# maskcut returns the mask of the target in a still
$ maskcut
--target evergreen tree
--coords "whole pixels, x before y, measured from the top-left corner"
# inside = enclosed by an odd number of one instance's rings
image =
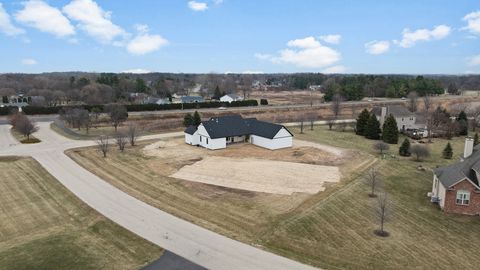
[[[475,133],[474,138],[474,146],[478,145],[480,143],[479,138],[479,137],[478,133]]]
[[[380,139],[380,132],[381,134],[380,124],[378,120],[377,119],[376,115],[372,113],[368,119],[365,131],[365,137],[368,139],[376,140]]]
[[[222,93],[219,88],[219,86],[216,86],[215,91],[214,89],[214,94],[212,98],[216,100],[217,100],[221,99],[219,98],[222,97]]]
[[[442,153],[443,158],[446,159],[451,159],[453,155],[453,151],[450,143],[448,142]]]
[[[196,127],[197,126],[201,124],[201,119],[200,115],[196,110],[193,116],[193,123]]]
[[[458,133],[460,136],[464,136],[468,135],[468,121],[466,113],[463,111],[461,111],[458,116],[456,120],[459,122],[459,129]]]
[[[356,134],[359,135],[365,136],[365,132],[367,123],[369,118],[370,118],[370,114],[367,109],[364,109],[359,115],[356,122]]]
[[[383,141],[390,144],[397,144],[398,142],[398,129],[396,121],[394,117],[390,114],[386,119],[383,126],[382,137]]]
[[[194,125],[194,120],[192,114],[188,113],[184,116],[184,119],[183,123],[185,127],[191,126]]]
[[[410,143],[408,139],[406,137],[405,139],[401,145],[399,149],[399,155],[402,156],[409,156],[411,155],[410,150]]]

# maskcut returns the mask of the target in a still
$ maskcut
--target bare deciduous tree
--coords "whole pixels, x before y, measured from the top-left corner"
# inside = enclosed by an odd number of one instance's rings
[[[430,156],[430,151],[426,146],[419,144],[415,144],[411,146],[410,150],[411,154],[415,156],[416,161],[421,161],[421,160]]]
[[[107,136],[101,136],[97,139],[97,143],[99,151],[103,154],[103,157],[106,158],[107,156],[108,151],[109,147],[109,137]]]
[[[127,135],[131,146],[135,146],[136,141],[138,137],[138,128],[136,124],[132,123],[128,125],[127,130]]]
[[[120,151],[123,152],[127,143],[128,143],[128,139],[126,134],[122,131],[118,131],[115,135],[115,141]]]
[[[21,134],[29,140],[30,139],[30,135],[38,131],[38,126],[22,113],[17,113],[10,118],[10,122],[15,130]]]
[[[105,107],[105,111],[107,112],[114,127],[116,132],[118,127],[122,122],[126,121],[128,117],[128,113],[126,107],[121,105],[115,104],[111,104]]]
[[[382,156],[384,153],[384,152],[389,150],[389,145],[386,143],[382,141],[377,141],[379,142],[375,142],[373,145],[374,150],[378,151]]]
[[[387,223],[391,218],[393,210],[392,204],[386,192],[384,192],[378,196],[376,203],[375,210],[374,212],[380,227],[379,229],[374,231],[375,234],[382,237],[386,237],[390,235],[389,234],[385,229],[385,223]]]
[[[381,181],[381,176],[377,167],[373,167],[369,170],[368,170],[364,177],[368,184],[371,189],[371,191],[369,195],[369,197],[377,197],[376,193],[375,192],[378,186],[380,185]]]
[[[336,93],[332,98],[331,106],[330,106],[333,116],[332,121],[328,121],[329,129],[331,130],[333,125],[336,121],[337,120],[339,115],[341,112],[341,106],[343,99],[343,98],[340,94]]]
[[[417,110],[417,106],[418,94],[414,91],[413,91],[408,94],[408,106],[410,111],[412,112],[416,112]]]

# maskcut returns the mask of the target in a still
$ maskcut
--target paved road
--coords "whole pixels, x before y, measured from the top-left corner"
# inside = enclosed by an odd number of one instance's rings
[[[0,155],[8,155],[31,156],[39,162],[44,168],[84,202],[108,218],[125,228],[169,251],[208,269],[274,269],[278,270],[287,269],[316,269],[311,267],[228,238],[178,218],[145,203],[125,193],[104,181],[95,175],[84,169],[64,154],[65,150],[73,148],[94,145],[93,141],[74,141],[61,136],[54,132],[49,127],[50,123],[39,123],[40,130],[34,135],[43,141],[39,144],[31,145],[12,144],[12,139],[7,126],[0,126]],[[172,134],[161,134],[147,137],[148,139],[159,138],[165,138],[182,134],[177,132]]]
[[[165,251],[163,255],[157,260],[142,269],[143,270],[206,270],[206,268],[202,267],[183,258],[175,254],[168,251]]]

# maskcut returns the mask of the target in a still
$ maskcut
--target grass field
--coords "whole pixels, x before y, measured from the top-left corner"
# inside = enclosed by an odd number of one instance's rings
[[[143,156],[138,148],[130,149],[125,154],[113,153],[105,161],[92,149],[83,149],[68,153],[79,163],[126,192],[159,208],[218,232],[243,241],[310,264],[330,269],[476,269],[480,260],[480,242],[473,239],[480,239],[480,219],[476,218],[443,214],[425,195],[431,188],[432,173],[428,169],[451,162],[441,159],[441,152],[447,141],[438,139],[428,146],[432,149],[432,156],[424,162],[416,162],[409,158],[389,158],[382,160],[372,149],[372,142],[349,132],[330,131],[323,127],[316,127],[314,131],[306,130],[306,134],[299,134],[299,130],[293,129],[296,138],[351,149],[360,150],[363,154],[355,156],[357,164],[365,165],[352,172],[353,164],[348,164],[341,169],[345,177],[342,181],[313,196],[303,195],[284,196],[235,190],[178,180],[160,175],[167,165],[153,167],[151,158]],[[368,188],[360,174],[362,169],[371,164],[375,157],[383,175],[384,187],[394,204],[394,218],[385,227],[392,235],[387,238],[376,237],[372,232],[378,227],[373,215],[374,199],[368,197]],[[463,137],[450,141],[457,156],[463,151]],[[392,146],[391,154],[397,154],[398,146]],[[420,164],[426,167],[426,171],[416,170]]]
[[[162,252],[160,248],[114,224],[83,203],[44,170],[37,162],[30,158],[0,157],[0,238],[0,269],[97,269],[138,269],[159,257]]]

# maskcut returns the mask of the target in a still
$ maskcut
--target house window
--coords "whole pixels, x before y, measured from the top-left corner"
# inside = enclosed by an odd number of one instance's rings
[[[208,144],[208,140],[209,141],[207,137],[206,139],[206,143]]]
[[[200,136],[200,142],[202,142],[202,136]]]
[[[459,190],[458,192],[457,190],[456,202],[457,204],[462,205],[468,205],[470,200],[470,192],[465,190]]]

